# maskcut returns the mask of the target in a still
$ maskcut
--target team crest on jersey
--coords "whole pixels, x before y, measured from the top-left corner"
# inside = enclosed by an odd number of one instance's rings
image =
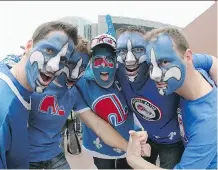
[[[131,101],[132,108],[134,109],[135,113],[139,115],[144,119],[150,121],[156,121],[160,119],[161,119],[161,114],[162,116],[160,109],[149,101],[144,98],[132,98]]]
[[[51,114],[55,115],[59,115],[62,116],[66,113],[65,112],[63,107],[59,107],[56,97],[57,96],[47,95],[41,100],[39,107],[39,111],[45,113],[49,113],[49,109],[51,112]]]
[[[180,108],[177,108],[178,119],[180,131],[180,134],[184,141],[184,142],[188,142],[187,136],[186,136],[184,128],[183,121],[182,117],[181,110]]]
[[[126,121],[128,112],[128,108],[127,106],[123,106],[119,99],[118,98],[115,94],[106,94],[108,95],[103,95],[98,98],[93,102],[92,107],[93,111],[106,121],[114,125],[114,126],[118,126],[122,124]]]

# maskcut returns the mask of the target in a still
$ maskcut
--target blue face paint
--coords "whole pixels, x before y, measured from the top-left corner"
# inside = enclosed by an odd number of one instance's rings
[[[148,44],[147,49],[147,62],[153,66],[151,66],[150,75],[151,79],[155,81],[158,88],[160,94],[163,95],[168,95],[174,92],[179,88],[181,87],[184,82],[185,77],[186,73],[186,67],[181,57],[177,55],[176,51],[174,50],[173,43],[173,42],[169,35],[163,34],[159,36],[158,35],[157,40]]]
[[[141,34],[142,33],[132,32],[127,32],[129,31],[122,33],[117,40],[117,61],[122,64],[125,68],[125,71],[129,81],[136,83],[140,82],[146,79],[148,76],[149,65],[146,62],[146,42]]]
[[[93,49],[93,53],[91,61],[91,68],[93,71],[94,76],[96,81],[101,87],[106,88],[110,87],[113,84],[116,71],[116,55],[113,49],[108,45],[98,45]]]
[[[73,41],[69,39],[66,35],[59,33],[54,33],[36,43],[30,53],[26,66],[26,73],[28,82],[30,86],[34,91],[39,92],[41,93],[50,83],[58,74],[58,71],[64,67],[63,63],[69,59],[72,54],[74,50],[74,45]]]
[[[65,67],[59,72],[61,72],[59,76],[57,77],[57,81],[61,88],[62,87],[66,87],[71,88],[76,82],[83,74],[87,66],[89,61],[89,57],[88,54],[75,51],[68,61],[65,63]]]

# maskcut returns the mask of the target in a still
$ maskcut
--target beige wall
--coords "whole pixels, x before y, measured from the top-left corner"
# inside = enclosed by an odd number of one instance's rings
[[[190,46],[194,53],[206,53],[217,57],[217,2],[192,22],[183,29],[183,31],[189,42]]]

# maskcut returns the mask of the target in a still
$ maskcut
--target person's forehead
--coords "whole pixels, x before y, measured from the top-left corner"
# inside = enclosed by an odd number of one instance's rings
[[[154,49],[156,54],[157,54],[156,59],[166,58],[167,56],[167,58],[178,57],[174,48],[174,44],[172,39],[169,35],[165,34],[160,34],[162,35],[157,36],[155,40],[156,41],[152,41],[149,43],[150,48],[149,48],[151,51],[152,47]]]
[[[128,40],[130,40],[133,45],[141,45],[145,43],[144,37],[143,37],[142,33],[134,31],[134,32],[127,31],[122,33],[121,33],[118,39],[117,40],[117,46],[119,46],[126,45]]]

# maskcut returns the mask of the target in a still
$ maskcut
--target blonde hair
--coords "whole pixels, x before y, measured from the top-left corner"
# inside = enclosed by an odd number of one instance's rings
[[[189,47],[189,45],[185,37],[182,33],[182,32],[175,28],[167,27],[166,28],[162,28],[154,29],[147,33],[146,37],[145,35],[145,40],[147,41],[151,41],[151,42],[156,40],[157,37],[162,34],[166,34],[170,36],[172,39],[175,47],[178,51],[180,54],[184,54],[185,52]]]
[[[146,33],[145,29],[139,26],[125,26],[123,27],[122,27],[116,31],[117,37],[118,38],[122,33],[127,32],[135,32],[140,33],[144,36],[145,36],[147,32]]]
[[[89,54],[87,55],[91,56],[91,49],[89,41],[85,38],[81,36],[78,35],[78,44],[76,46],[76,50],[79,52]]]

